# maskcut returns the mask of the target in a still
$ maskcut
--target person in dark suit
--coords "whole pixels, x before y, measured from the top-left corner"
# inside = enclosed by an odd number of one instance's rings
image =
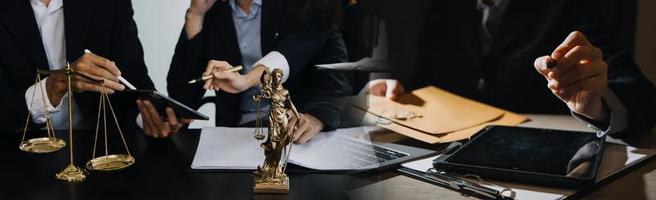
[[[341,107],[330,101],[331,98],[350,94],[349,82],[344,74],[335,72],[321,72],[309,66],[313,64],[340,62],[346,61],[347,56],[342,37],[337,30],[338,5],[328,0],[294,0],[290,1],[276,0],[229,0],[225,1],[207,0],[192,0],[186,15],[186,21],[176,48],[167,78],[169,94],[184,103],[199,108],[206,89],[216,90],[216,126],[250,126],[256,118],[257,105],[252,99],[253,94],[257,94],[260,77],[265,69],[280,68],[284,73],[284,86],[291,92],[292,100],[303,114],[301,119],[292,119],[290,125],[298,123],[299,127],[293,132],[294,142],[303,143],[322,130],[332,130],[338,126]],[[211,73],[214,77],[201,85],[189,85],[187,81]],[[221,71],[241,64],[245,68],[239,73]],[[263,112],[267,112],[267,105],[262,105]]]
[[[21,128],[29,112],[36,128],[43,127],[48,115],[55,129],[68,129],[68,114],[66,101],[68,97],[65,73],[53,73],[43,80],[35,84],[36,69],[55,70],[64,68],[69,62],[72,69],[86,77],[76,75],[72,77],[72,88],[77,93],[73,95],[73,127],[77,129],[95,128],[98,109],[99,94],[102,90],[101,84],[90,79],[103,80],[122,127],[130,129],[137,128],[137,120],[149,125],[158,122],[159,127],[144,126],[147,133],[155,133],[159,129],[172,132],[182,126],[182,120],[178,121],[175,115],[169,116],[171,121],[162,121],[158,115],[156,119],[145,113],[155,109],[149,102],[143,102],[142,119],[136,120],[139,112],[136,102],[119,92],[126,88],[116,77],[121,76],[130,81],[139,89],[154,89],[154,85],[148,76],[146,67],[143,60],[143,50],[137,35],[137,28],[132,18],[133,12],[131,2],[127,0],[104,1],[74,0],[2,0],[0,4],[0,59],[0,91],[4,94],[0,98],[4,112],[0,116],[1,130],[6,131],[15,131]],[[93,52],[85,52],[85,48]]]
[[[631,55],[619,49],[599,12],[599,3],[594,0],[569,1],[565,0],[540,1],[534,0],[465,0],[467,1],[433,2],[429,8],[420,40],[417,66],[409,77],[401,77],[397,80],[376,80],[369,83],[369,93],[394,98],[404,92],[403,86],[413,89],[429,85],[434,85],[463,96],[520,113],[570,113],[597,129],[599,134],[628,133],[654,126],[656,94],[654,87],[641,73]]]

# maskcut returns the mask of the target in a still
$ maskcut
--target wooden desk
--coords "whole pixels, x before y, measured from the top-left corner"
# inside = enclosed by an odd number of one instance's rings
[[[68,183],[55,179],[54,174],[64,168],[68,162],[68,147],[52,154],[37,155],[22,152],[18,148],[21,134],[13,133],[0,136],[0,172],[0,199],[60,199],[64,200],[111,199],[174,199],[178,200],[195,199],[356,199],[468,199],[459,193],[401,175],[394,169],[358,174],[330,173],[308,173],[290,168],[291,190],[290,195],[252,195],[252,178],[250,173],[216,172],[211,173],[193,172],[189,169],[199,137],[199,129],[185,131],[165,140],[154,140],[146,138],[138,131],[126,131],[126,138],[137,164],[121,171],[105,173],[95,172],[89,175],[86,181],[79,183]],[[587,197],[593,199],[656,199],[656,161],[652,161],[590,193]],[[75,133],[76,160],[77,166],[83,166],[90,157],[93,140],[93,131],[79,131]],[[445,148],[445,144],[429,146],[412,140],[406,140],[401,143],[437,149]],[[543,124],[553,122],[562,125],[570,122],[558,122],[553,120],[535,121]],[[391,136],[383,137],[387,140],[397,140],[403,136]],[[121,150],[119,142],[114,149]],[[66,133],[57,133],[62,134],[61,138],[66,138]],[[639,141],[650,141],[647,139],[635,139]]]
[[[436,198],[443,199],[476,199],[473,197],[464,195],[460,193],[424,182],[397,173],[388,179],[357,189],[351,192],[351,196],[355,199],[375,199],[379,200],[394,199],[432,199]],[[656,199],[656,159],[652,158],[644,163],[638,165],[601,184],[594,190],[582,193],[584,199]],[[557,128],[578,131],[593,131],[583,124],[568,116],[538,115],[525,115],[534,120],[520,126],[547,128]],[[650,132],[643,134],[638,137],[629,138],[625,140],[609,139],[610,142],[635,146],[642,148],[656,149],[656,128]]]

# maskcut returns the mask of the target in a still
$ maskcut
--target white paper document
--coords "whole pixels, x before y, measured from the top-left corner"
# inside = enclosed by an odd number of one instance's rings
[[[544,192],[534,191],[516,188],[511,188],[515,193],[515,199],[528,199],[539,200],[543,199],[546,200],[550,200],[561,199],[565,197],[564,195],[560,194]],[[402,167],[408,168],[414,170],[424,172],[433,167],[433,160],[437,158],[442,155],[437,155],[439,156],[435,156],[419,160],[402,164]],[[487,184],[483,183],[478,183],[484,186],[496,190],[500,191],[504,189],[496,185]]]
[[[357,127],[353,128],[341,129],[330,132],[321,132],[305,144],[293,144],[289,162],[303,167],[319,170],[364,170],[378,167],[382,155],[389,159],[406,156],[410,154],[373,144],[364,136],[374,127]],[[254,128],[238,128],[212,127],[202,129],[200,139],[192,165],[192,169],[253,170],[264,161],[264,154],[260,144],[265,140],[256,140],[253,136]]]

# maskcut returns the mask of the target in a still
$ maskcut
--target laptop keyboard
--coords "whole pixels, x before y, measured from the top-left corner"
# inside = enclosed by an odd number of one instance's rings
[[[384,147],[379,145],[373,144],[369,144],[347,136],[338,136],[336,135],[338,146],[343,148],[336,149],[335,152],[342,162],[349,163],[357,168],[362,168],[370,166],[375,165],[388,161],[407,156],[410,156],[408,154]]]

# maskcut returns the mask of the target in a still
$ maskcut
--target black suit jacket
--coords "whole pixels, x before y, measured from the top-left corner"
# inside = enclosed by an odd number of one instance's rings
[[[492,38],[491,49],[487,55],[482,54],[480,40],[481,17],[476,8],[476,0],[463,0],[459,1],[433,1],[428,11],[420,40],[417,66],[411,76],[404,82],[413,89],[429,85],[435,85],[455,93],[519,113],[570,113],[565,104],[552,94],[546,86],[547,82],[533,67],[534,59],[544,55],[548,55],[573,31],[578,30],[585,34],[592,44],[602,49],[604,58],[609,67],[609,87],[620,99],[630,113],[630,127],[639,129],[652,126],[654,120],[656,93],[652,84],[642,75],[632,57],[617,47],[599,12],[599,6],[596,0],[512,0],[501,18],[499,30]]]
[[[148,76],[146,67],[143,60],[143,50],[137,35],[137,27],[132,18],[133,12],[130,0],[115,0],[111,1],[93,0],[64,0],[64,11],[66,50],[67,60],[72,63],[82,56],[84,49],[88,49],[99,55],[114,61],[122,72],[122,76],[141,89],[154,89],[154,85]],[[0,103],[3,109],[0,120],[2,130],[14,130],[21,128],[28,112],[25,100],[25,93],[27,88],[34,84],[37,69],[48,69],[48,63],[36,21],[29,1],[23,0],[2,0],[0,5],[0,48]],[[89,127],[95,127],[99,96],[96,92],[74,93],[74,98],[80,108],[83,116],[75,116],[84,118]],[[118,93],[110,97],[123,127],[134,127],[137,114],[136,103]]]
[[[323,122],[328,130],[338,126],[341,107],[333,102],[331,98],[347,95],[351,93],[350,83],[344,74],[336,72],[321,72],[306,66],[316,63],[325,63],[342,62],[347,60],[346,50],[341,35],[332,31],[318,23],[319,17],[313,8],[304,13],[305,0],[268,0],[263,2],[261,13],[261,43],[263,56],[272,51],[278,51],[284,55],[290,66],[289,80],[283,85],[290,91],[292,99],[301,112],[305,112],[313,115]],[[205,17],[202,31],[192,39],[188,41],[184,28],[179,39],[167,78],[167,88],[171,97],[177,99],[183,103],[196,108],[200,107],[201,100],[205,92],[201,85],[190,85],[186,83],[203,73],[209,60],[223,60],[233,65],[241,65],[242,61],[230,8],[228,2],[217,2],[208,12]],[[239,109],[241,94],[231,94],[218,91],[216,101],[216,126],[237,126],[241,116]]]

